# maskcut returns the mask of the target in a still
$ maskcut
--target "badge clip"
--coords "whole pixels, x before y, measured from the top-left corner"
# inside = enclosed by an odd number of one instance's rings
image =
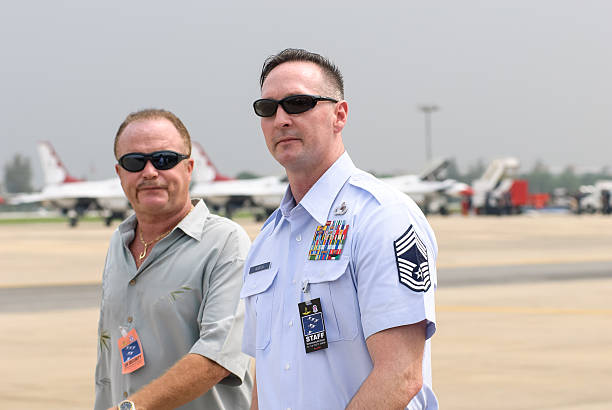
[[[308,279],[305,279],[302,283],[302,292],[304,293],[305,297],[305,301],[306,305],[310,305],[311,303],[311,298],[309,288],[310,284]]]

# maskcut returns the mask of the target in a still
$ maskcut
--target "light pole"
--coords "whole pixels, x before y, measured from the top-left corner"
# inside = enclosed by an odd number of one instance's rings
[[[417,107],[425,114],[425,127],[426,149],[426,157],[428,164],[432,159],[432,148],[431,125],[431,114],[434,112],[439,110],[439,107],[435,105],[421,105]]]

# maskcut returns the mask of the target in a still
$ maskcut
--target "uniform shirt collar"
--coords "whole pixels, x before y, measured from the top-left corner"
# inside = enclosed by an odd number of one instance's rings
[[[295,205],[295,201],[291,192],[290,187],[288,187],[279,208],[278,213],[275,217],[277,223],[280,215],[288,217],[294,208],[301,207],[305,209],[311,216],[321,224],[324,225],[326,221],[331,207],[337,195],[346,182],[357,170],[346,150],[317,181],[310,189],[302,199],[299,204]]]

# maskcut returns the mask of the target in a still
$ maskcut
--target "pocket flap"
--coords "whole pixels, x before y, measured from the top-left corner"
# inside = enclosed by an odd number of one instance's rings
[[[265,292],[272,284],[278,272],[278,268],[273,268],[271,269],[265,270],[250,274],[247,274],[240,294],[240,298],[244,298]]]
[[[339,278],[346,272],[350,258],[346,257],[339,260],[315,261],[308,261],[304,269],[303,275],[304,279],[308,279],[309,283],[318,283],[335,281]]]

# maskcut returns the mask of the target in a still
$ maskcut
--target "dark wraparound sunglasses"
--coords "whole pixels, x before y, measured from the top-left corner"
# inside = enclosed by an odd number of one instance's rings
[[[291,95],[280,100],[270,99],[259,99],[252,103],[256,114],[261,117],[269,117],[274,116],[280,104],[287,114],[297,114],[305,112],[315,107],[318,101],[328,101],[336,103],[339,101],[332,98],[313,95]]]
[[[173,168],[182,160],[189,158],[190,156],[167,150],[162,151],[156,151],[148,154],[142,153],[129,153],[122,156],[118,161],[119,165],[129,172],[138,172],[144,169],[148,160],[157,170],[167,170]]]

